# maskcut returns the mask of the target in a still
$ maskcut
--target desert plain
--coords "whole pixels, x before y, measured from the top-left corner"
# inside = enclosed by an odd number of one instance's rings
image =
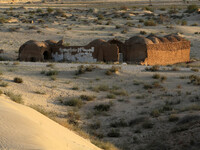
[[[148,2],[133,1],[76,1],[40,2],[0,3],[0,47],[1,51],[0,74],[1,79],[0,84],[1,95],[0,100],[0,114],[3,122],[0,127],[0,149],[27,149],[26,146],[38,149],[50,149],[57,146],[53,149],[98,149],[97,147],[108,150],[120,149],[125,150],[200,150],[200,114],[200,60],[200,14],[198,13],[199,1],[178,1],[158,2],[152,1],[153,6],[149,6]],[[191,42],[191,62],[164,66],[143,66],[139,64],[113,63],[106,63],[102,62],[94,63],[41,62],[21,62],[17,60],[19,47],[28,40],[36,40],[40,41],[49,40],[64,40],[65,44],[75,46],[85,45],[95,39],[109,40],[114,38],[123,42],[133,36],[138,35],[146,36],[152,33],[159,36],[175,33],[185,38]],[[16,123],[19,131],[23,130],[22,122],[26,122],[30,129],[25,128],[23,132],[14,132],[11,116],[18,114]],[[16,138],[20,135],[29,136],[22,145],[21,137]],[[16,140],[15,145],[9,140]],[[13,135],[9,136],[11,128]],[[37,131],[31,131],[33,127]],[[67,138],[68,134],[72,141]],[[46,129],[42,124],[47,125]],[[38,144],[38,147],[31,147]],[[6,123],[11,125],[6,127]],[[51,132],[51,130],[59,132]]]

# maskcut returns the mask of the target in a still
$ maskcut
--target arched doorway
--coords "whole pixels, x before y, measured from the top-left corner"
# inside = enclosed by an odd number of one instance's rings
[[[43,56],[44,60],[48,60],[49,59],[49,55],[48,51],[45,51],[43,54]]]

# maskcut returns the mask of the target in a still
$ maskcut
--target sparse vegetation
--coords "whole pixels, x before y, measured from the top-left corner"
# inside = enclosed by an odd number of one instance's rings
[[[23,79],[18,77],[15,77],[13,81],[16,83],[23,83]]]
[[[160,78],[160,74],[155,74],[151,77],[154,79],[159,79]]]
[[[95,96],[87,95],[81,95],[80,98],[81,99],[85,101],[93,101],[96,97]]]
[[[46,76],[53,76],[58,75],[58,71],[56,70],[48,70],[50,71],[46,72]]]
[[[150,67],[146,67],[145,69],[146,71],[150,71],[154,72],[159,71],[160,67],[157,65]]]
[[[156,22],[153,20],[148,20],[144,22],[144,25],[147,26],[156,26]]]
[[[100,112],[105,111],[109,111],[110,109],[110,104],[100,104],[98,105],[97,105],[93,108],[96,110]]]
[[[63,101],[63,104],[67,106],[71,106],[76,107],[74,106],[78,107],[81,107],[83,104],[82,100],[80,98],[74,97],[72,98],[71,98],[68,100]]]
[[[9,84],[5,82],[1,82],[0,85],[0,87],[7,87],[8,85]]]
[[[188,13],[192,13],[198,10],[198,6],[194,4],[193,5],[189,5],[187,8],[186,12]]]
[[[120,133],[119,130],[115,129],[112,129],[112,130],[108,132],[107,136],[110,137],[116,137],[114,138],[119,137],[120,137]]]
[[[8,96],[8,98],[9,96],[11,100],[17,103],[24,104],[24,102],[21,95],[18,95],[11,92],[4,92],[4,94]]]
[[[174,122],[179,120],[179,117],[177,115],[173,114],[171,115],[170,115],[168,120],[171,122]]]
[[[104,73],[107,75],[113,75],[111,74],[116,73],[120,71],[121,69],[122,68],[117,66],[113,66]]]

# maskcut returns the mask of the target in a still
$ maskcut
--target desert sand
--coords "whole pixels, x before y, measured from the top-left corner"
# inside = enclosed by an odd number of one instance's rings
[[[89,3],[67,2],[65,3],[43,3],[38,6],[38,3],[24,4],[2,4],[0,8],[1,19],[0,30],[0,49],[2,49],[0,67],[0,89],[7,97],[2,94],[0,103],[1,105],[0,109],[8,112],[9,117],[4,118],[5,113],[1,114],[2,118],[6,121],[11,122],[16,118],[25,122],[16,125],[12,123],[0,122],[1,126],[5,130],[0,130],[0,133],[7,135],[12,141],[13,137],[17,142],[13,143],[0,137],[0,143],[4,143],[2,149],[8,149],[14,144],[14,146],[25,146],[33,148],[35,144],[42,148],[50,149],[49,146],[61,145],[65,146],[81,146],[86,144],[90,148],[95,148],[88,140],[78,137],[73,133],[42,115],[31,109],[32,108],[52,119],[67,128],[75,130],[75,132],[86,139],[90,139],[88,134],[100,140],[97,142],[92,142],[103,149],[110,150],[122,149],[123,150],[163,150],[167,149],[174,150],[199,150],[200,129],[198,125],[200,119],[199,115],[200,107],[200,91],[199,93],[200,69],[200,37],[200,15],[196,12],[190,13],[186,13],[187,8],[192,2],[188,4],[181,2],[178,3],[169,1],[168,5],[156,4],[152,7],[147,6],[147,4],[119,3]],[[173,33],[177,33],[181,36],[191,41],[191,63],[183,63],[170,66],[160,66],[158,70],[153,71],[145,70],[146,66],[134,64],[107,64],[103,63],[89,64],[85,63],[47,62],[18,62],[18,49],[25,42],[29,40],[37,40],[41,41],[49,39],[57,41],[63,39],[66,45],[76,46],[85,45],[95,39],[102,38],[100,39],[109,40],[115,38],[123,42],[133,36],[144,34],[146,36],[151,33],[161,36]],[[76,74],[82,64],[85,67],[93,68],[90,72],[88,71],[78,75]],[[15,95],[20,95],[21,99],[11,96],[12,100],[25,105],[23,106],[10,101],[8,91]],[[112,74],[106,76],[106,71],[111,69],[112,66],[119,68]],[[153,20],[157,26],[146,26],[143,22]],[[15,77],[21,78],[23,82],[18,84],[13,81]],[[10,136],[5,132],[12,129],[15,136]],[[27,136],[27,146],[23,141],[21,135]],[[75,145],[71,144],[75,139],[71,137],[75,137],[79,139]],[[46,74],[51,71],[56,74],[49,76]],[[31,130],[25,126],[21,127],[24,124],[36,130]],[[53,126],[57,130],[50,130]],[[17,129],[23,128],[26,132]],[[82,131],[89,133],[85,135]],[[48,137],[47,132],[52,135]],[[67,142],[63,144],[65,138]],[[71,135],[69,139],[68,133]],[[199,4],[199,2],[193,2]]]
[[[48,150],[52,149],[63,150],[97,150],[100,149],[90,143],[89,141],[82,138],[71,131],[69,129],[65,128],[51,120],[45,116],[30,108],[16,103],[10,100],[6,97],[2,95],[0,98],[0,149],[13,149],[17,150],[34,149]]]

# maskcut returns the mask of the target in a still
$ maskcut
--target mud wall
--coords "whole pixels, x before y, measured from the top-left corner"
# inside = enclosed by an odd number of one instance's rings
[[[166,65],[178,63],[183,62],[188,62],[190,59],[190,42],[188,41],[183,41],[181,42],[168,43],[160,44],[147,45],[147,57],[144,62],[143,64],[148,65]]]
[[[145,44],[135,44],[133,45],[127,45],[126,50],[126,52],[122,55],[124,55],[123,58],[124,56],[124,61],[131,62],[139,62],[144,61],[147,56],[147,48]]]
[[[70,46],[72,47],[60,47],[58,52],[56,52],[52,53],[52,58],[56,61],[60,61],[77,62],[96,62],[97,60],[97,59],[93,57],[94,49],[94,47],[75,46]]]
[[[104,45],[98,46],[76,46],[63,47],[65,46],[60,47],[56,47],[52,48],[52,57],[54,61],[59,61],[78,62],[95,62],[99,61],[112,62],[119,61],[119,50],[117,46],[112,44],[106,45],[102,44]]]

